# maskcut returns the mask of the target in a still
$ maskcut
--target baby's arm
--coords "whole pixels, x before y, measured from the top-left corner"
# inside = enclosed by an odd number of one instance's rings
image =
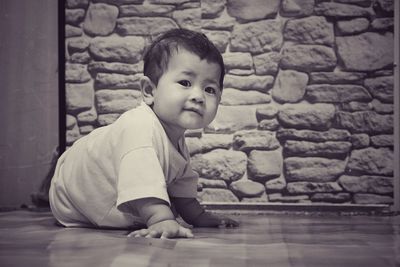
[[[184,221],[196,227],[235,227],[239,226],[239,223],[229,218],[222,216],[215,215],[205,211],[198,201],[194,198],[173,198],[172,196],[171,201],[175,208],[180,215]]]
[[[146,223],[149,229],[144,229],[132,232],[129,236],[140,237],[164,238],[185,237],[193,237],[191,230],[184,227],[179,224],[175,219],[174,215],[166,202],[160,199],[154,198],[143,198],[131,202],[130,205],[138,212],[140,216]]]

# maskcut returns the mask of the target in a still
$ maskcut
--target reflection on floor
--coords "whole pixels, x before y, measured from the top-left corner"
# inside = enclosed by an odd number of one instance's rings
[[[168,240],[127,238],[128,231],[116,230],[82,229],[67,229],[55,225],[55,221],[49,212],[12,211],[0,213],[0,266],[155,266],[275,266],[322,266],[326,267],[333,266],[375,266],[400,266],[400,216],[393,217],[373,216],[314,216],[281,214],[265,215],[243,215],[234,217],[241,222],[241,227],[234,229],[210,229],[200,228],[194,230],[195,239],[172,239]]]

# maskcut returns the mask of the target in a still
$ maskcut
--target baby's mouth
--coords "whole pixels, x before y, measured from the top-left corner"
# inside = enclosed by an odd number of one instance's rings
[[[201,109],[190,107],[186,108],[183,109],[186,111],[193,112],[197,114],[202,117],[203,115],[203,113]]]

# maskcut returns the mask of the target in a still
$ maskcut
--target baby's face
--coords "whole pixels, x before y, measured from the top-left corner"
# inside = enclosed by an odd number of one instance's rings
[[[153,93],[154,99],[153,106],[153,110],[164,124],[177,130],[195,129],[202,128],[208,125],[215,117],[221,97],[221,91],[219,83],[221,69],[217,63],[210,63],[205,60],[201,60],[198,56],[184,49],[180,49],[171,55],[167,69],[160,78],[157,87]]]

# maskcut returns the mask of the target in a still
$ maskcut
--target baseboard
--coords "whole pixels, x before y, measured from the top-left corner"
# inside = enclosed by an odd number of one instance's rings
[[[390,205],[380,204],[370,204],[366,205],[356,204],[345,204],[315,203],[234,203],[212,202],[203,202],[202,206],[208,210],[216,212],[221,212],[239,214],[244,214],[253,213],[253,214],[276,213],[338,213],[342,215],[355,215],[359,214],[366,215],[392,215],[393,213],[390,209]]]

